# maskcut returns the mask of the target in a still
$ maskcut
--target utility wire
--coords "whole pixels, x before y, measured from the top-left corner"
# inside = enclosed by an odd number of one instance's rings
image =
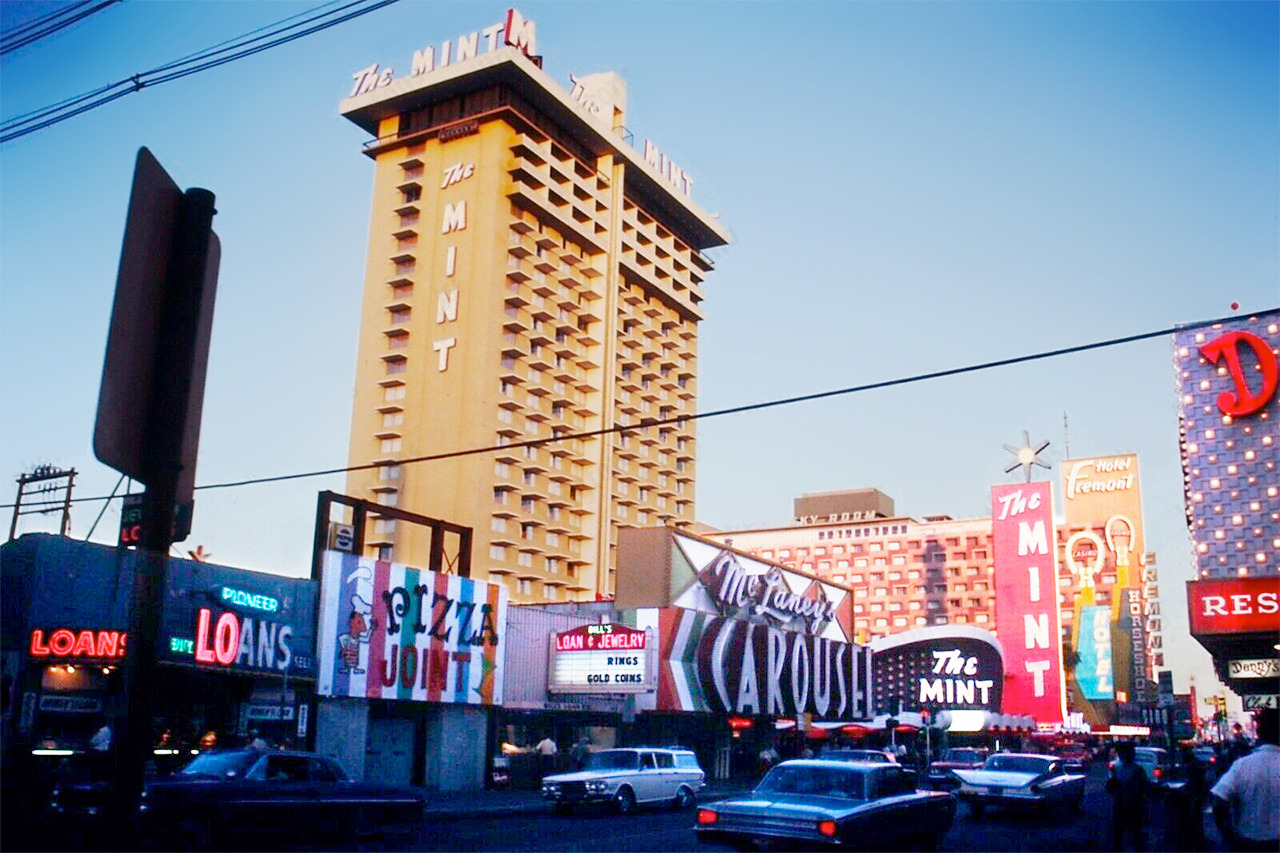
[[[372,12],[395,3],[399,0],[360,0],[317,14],[318,10],[333,6],[336,0],[322,5],[181,58],[42,108],[19,115],[0,123],[0,143],[9,142],[89,111],[144,88],[179,79],[285,44]]]
[[[493,445],[403,459],[196,486],[196,490],[225,489],[333,475],[396,465],[400,466],[510,450],[514,448],[543,446],[563,441],[596,437],[616,433],[631,433],[651,428],[773,408],[982,371],[1095,350],[1171,335],[1188,325],[1209,325],[1240,319],[1236,315],[1042,352],[832,390],[663,419],[647,418],[628,424],[501,445]],[[103,497],[74,498],[72,502],[102,500]],[[1269,308],[1250,313],[1257,314],[1280,309]],[[0,509],[12,508],[13,504],[0,504]]]
[[[55,33],[120,1],[121,0],[104,0],[91,8],[81,11],[91,0],[80,1],[36,19],[16,28],[0,37],[0,57],[11,52]]]

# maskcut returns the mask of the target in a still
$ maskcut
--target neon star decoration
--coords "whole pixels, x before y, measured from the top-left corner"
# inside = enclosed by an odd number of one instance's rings
[[[1023,442],[1021,447],[1016,447],[1006,444],[1002,446],[1014,455],[1016,460],[1005,469],[1006,474],[1021,466],[1024,470],[1026,482],[1031,482],[1031,470],[1034,465],[1047,469],[1052,467],[1038,458],[1039,454],[1049,446],[1050,442],[1046,440],[1033,449],[1030,444],[1028,431],[1023,431]]]

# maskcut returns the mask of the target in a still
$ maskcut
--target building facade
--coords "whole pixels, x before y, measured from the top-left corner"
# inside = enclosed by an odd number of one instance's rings
[[[870,642],[912,630],[945,625],[972,625],[998,635],[992,517],[957,519],[942,515],[918,519],[897,514],[892,499],[874,488],[803,495],[795,500],[792,525],[725,531],[705,531],[701,534],[757,557],[807,572],[851,589],[855,641]],[[1082,649],[1092,677],[1103,667],[1112,670],[1110,690],[1087,697],[1079,688],[1076,668],[1068,675],[1068,710],[1084,712],[1089,723],[1102,726],[1124,717],[1119,706],[1138,702],[1131,684],[1163,664],[1163,649],[1152,647],[1151,628],[1159,644],[1159,606],[1154,554],[1141,553],[1141,539],[1121,542],[1110,514],[1081,510],[1055,526],[1057,593],[1062,645],[1073,652]],[[1089,630],[1081,647],[1078,626],[1080,604],[1106,608],[1104,624],[1121,626],[1107,631],[1108,641],[1102,653]],[[1140,507],[1131,514],[1135,530],[1141,530]],[[1137,479],[1136,457],[1105,457],[1130,459],[1130,473]],[[1144,682],[1142,701],[1155,701],[1154,691],[1147,697]]]
[[[1191,634],[1212,655],[1218,677],[1241,698],[1244,711],[1280,707],[1280,662],[1275,640],[1280,632],[1280,490],[1276,471],[1280,458],[1276,421],[1280,414],[1280,311],[1273,310],[1229,321],[1185,327],[1175,333],[1173,342],[1175,375],[1179,397],[1180,430],[1186,513],[1197,578],[1187,584],[1188,612]]]
[[[341,114],[374,136],[363,149],[374,162],[374,187],[349,456],[351,466],[373,466],[349,474],[347,494],[474,528],[473,575],[503,582],[516,603],[596,599],[614,594],[618,528],[693,522],[696,431],[682,418],[696,411],[698,326],[710,263],[703,251],[729,242],[728,232],[690,197],[692,179],[648,142],[637,152],[625,127],[626,84],[612,72],[573,78],[565,88],[541,69],[533,25],[511,9],[503,23],[415,52],[408,75],[373,66],[357,72]],[[386,518],[374,523],[366,540],[366,556],[425,566],[426,536]],[[510,449],[464,454],[489,446]]]

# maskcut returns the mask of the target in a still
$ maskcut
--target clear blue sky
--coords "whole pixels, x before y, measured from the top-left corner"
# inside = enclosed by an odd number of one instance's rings
[[[716,251],[699,346],[701,411],[850,386],[1138,333],[1280,304],[1277,243],[1280,76],[1276,2],[526,3],[549,74],[567,85],[568,75],[614,69],[629,82],[628,123],[637,140],[650,138],[695,178],[694,197],[733,229],[734,245]],[[107,495],[118,476],[92,458],[91,433],[134,154],[147,145],[181,184],[214,190],[223,252],[197,480],[206,484],[345,465],[373,165],[359,153],[364,134],[337,114],[355,70],[376,62],[405,72],[413,51],[499,21],[505,4],[404,2],[252,58],[142,92],[0,148],[0,478],[9,483],[42,461],[78,468],[77,496]],[[902,514],[987,515],[990,484],[1009,480],[1004,443],[1048,439],[1050,460],[1071,456],[1139,452],[1148,548],[1157,552],[1178,690],[1192,671],[1205,694],[1209,659],[1186,635],[1184,584],[1192,570],[1183,514],[1171,345],[1164,338],[1061,359],[706,421],[698,428],[697,517],[720,528],[786,522],[796,494],[871,485],[893,496]],[[0,60],[0,103],[6,119],[202,49],[316,5],[279,2],[127,2]],[[291,574],[306,573],[317,490],[344,488],[339,476],[197,493],[194,531],[182,550],[201,544],[221,563]],[[0,5],[5,30],[53,6],[9,1]],[[102,503],[75,505],[73,534],[85,537]],[[111,507],[93,538],[112,541],[119,514]],[[51,529],[50,519],[25,519],[21,530]]]

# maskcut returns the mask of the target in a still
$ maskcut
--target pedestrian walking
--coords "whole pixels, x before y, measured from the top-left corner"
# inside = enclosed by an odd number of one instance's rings
[[[546,735],[534,748],[539,757],[540,770],[543,777],[555,771],[555,757],[558,751],[557,745],[550,735]]]
[[[1267,851],[1273,853],[1280,849],[1280,737],[1280,711],[1274,708],[1257,711],[1258,743],[1251,753],[1238,757],[1210,790],[1215,822],[1229,851]]]
[[[1174,818],[1179,846],[1183,849],[1191,851],[1200,851],[1206,849],[1203,827],[1205,806],[1208,793],[1205,767],[1196,757],[1190,744],[1182,747],[1182,762],[1186,784],[1184,790],[1185,794],[1176,805]]]
[[[1144,770],[1136,764],[1134,744],[1127,742],[1117,743],[1115,749],[1117,758],[1111,769],[1105,787],[1112,800],[1112,823],[1113,849],[1117,851],[1126,850],[1125,842],[1131,839],[1133,851],[1145,850],[1145,826],[1147,818],[1148,781]]]

